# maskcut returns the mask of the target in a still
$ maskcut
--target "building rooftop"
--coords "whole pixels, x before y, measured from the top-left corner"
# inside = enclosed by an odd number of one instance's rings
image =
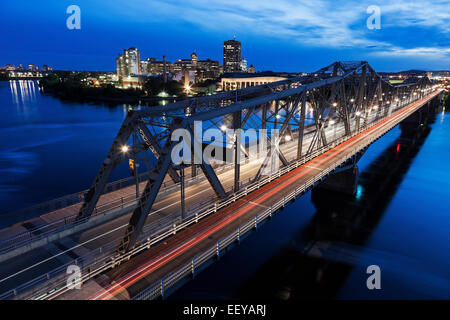
[[[220,77],[223,78],[246,78],[265,77],[286,77],[286,73],[277,73],[270,71],[265,71],[263,72],[250,73],[244,72],[239,72],[225,73]]]

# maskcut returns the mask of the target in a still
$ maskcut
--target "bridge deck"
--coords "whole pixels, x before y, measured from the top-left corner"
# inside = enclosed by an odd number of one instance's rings
[[[19,242],[30,235],[35,235],[55,229],[65,224],[73,222],[81,207],[82,203],[80,202],[39,216],[22,222],[17,223],[9,227],[0,230],[0,247],[7,245],[7,241],[13,238]],[[135,199],[136,191],[136,186],[132,185],[114,191],[103,194],[100,198],[96,207],[101,211],[105,211],[120,206],[121,202],[129,202]],[[165,181],[166,188],[158,195],[158,199],[162,199],[168,194],[179,192],[178,188],[168,176]],[[187,192],[189,192],[189,185],[194,183],[199,180],[205,180],[204,175],[199,170],[197,178],[190,178],[191,168],[185,169]],[[281,145],[282,152],[287,154],[288,159],[292,159],[295,155],[296,141]],[[224,172],[232,172],[233,166],[224,166],[218,170],[219,177],[222,178]],[[308,142],[308,134],[314,132],[313,127],[309,127],[305,130],[306,140]],[[251,171],[252,174],[242,174],[243,180],[247,179],[253,176],[256,172]],[[231,188],[231,175],[225,180],[225,186]],[[140,182],[139,189],[141,194],[147,182]],[[333,133],[333,135],[339,134],[343,128]],[[208,196],[214,197],[213,192]],[[305,152],[307,147],[305,146]]]
[[[375,138],[381,136],[418,109],[438,93],[434,93],[413,103],[388,117],[382,121],[299,167],[289,172],[223,209],[178,233],[170,238],[106,273],[101,278],[101,282],[96,279],[89,280],[84,286],[82,290],[73,290],[59,297],[63,299],[128,299],[175,270],[180,266],[191,261],[194,256],[198,255],[208,248],[215,245],[217,241],[236,231],[239,226],[254,219],[258,213],[282,199],[284,195],[303,185],[312,178],[328,168],[346,160],[350,151],[363,149]],[[99,286],[105,288],[98,290]]]
[[[77,258],[106,244],[117,242],[123,235],[133,207],[128,212],[119,217],[98,226],[51,243],[44,246],[16,256],[12,259],[0,262],[0,267],[2,278],[0,284],[0,293],[18,286],[38,276],[72,261]],[[158,197],[146,222],[147,226],[169,216],[179,217],[180,211],[180,191],[176,189]],[[214,192],[205,178],[201,176],[198,182],[186,188],[186,204],[188,210],[194,210],[198,207],[216,198]],[[254,177],[262,160],[241,164],[241,178],[244,182]],[[234,172],[231,165],[229,168],[218,172],[218,176],[225,189],[229,191],[233,187],[234,179]],[[116,201],[125,194],[134,199],[135,186],[131,186],[102,196],[104,203],[109,203],[110,198]],[[297,141],[292,141],[280,146],[288,161],[294,159],[296,155]],[[50,219],[59,219],[55,216],[64,212],[69,215],[77,213],[80,203],[48,214],[46,216],[56,215]],[[337,130],[331,129],[327,132],[330,138],[344,131],[342,126]],[[312,139],[312,134],[305,135],[305,141]],[[139,190],[143,191],[143,183]],[[3,234],[6,238],[7,231]],[[20,277],[20,282],[16,281]],[[17,273],[19,269],[21,273]]]

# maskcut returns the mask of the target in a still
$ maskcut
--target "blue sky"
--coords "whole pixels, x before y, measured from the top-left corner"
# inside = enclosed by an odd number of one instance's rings
[[[450,69],[450,0],[443,1],[435,0],[410,1],[404,0],[389,1],[285,0],[192,0],[186,1],[164,0],[94,0],[1,0],[0,5],[0,24],[1,36],[0,65],[24,63],[47,64],[59,69],[100,70],[115,70],[115,58],[120,51],[131,46],[137,46],[141,51],[141,57],[161,57],[165,54],[169,61],[187,57],[195,50],[201,59],[210,58],[222,61],[222,41],[236,36],[242,43],[242,53],[257,70],[292,71],[312,71],[337,60],[366,60],[378,71],[397,71],[415,68],[431,70]],[[81,8],[81,30],[68,30],[66,26],[67,7],[74,4]],[[365,10],[371,5],[378,5],[381,11],[381,29],[369,30],[365,24],[370,15]]]

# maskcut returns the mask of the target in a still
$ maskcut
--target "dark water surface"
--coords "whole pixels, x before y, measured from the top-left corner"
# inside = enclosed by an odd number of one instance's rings
[[[113,108],[104,106],[65,102],[40,93],[36,81],[18,81],[0,82],[0,199],[2,203],[2,213],[16,210],[27,206],[86,189],[91,185],[102,162],[108,151],[122,121],[126,115],[127,107],[121,106]],[[117,179],[123,172],[119,171],[115,174]]]
[[[169,299],[206,299],[260,297],[281,299],[324,298],[450,298],[450,113],[441,110],[430,124],[414,137],[401,137],[401,127],[397,127],[371,146],[359,162],[360,178],[356,197],[345,197],[323,191],[309,193],[288,207],[231,251],[173,294]],[[89,188],[128,110],[127,106],[108,107],[101,104],[68,103],[40,93],[35,81],[0,82],[0,199],[4,213]],[[368,290],[366,286],[366,267],[373,264],[381,267],[381,290]],[[128,175],[127,167],[120,167],[114,174],[114,180]]]

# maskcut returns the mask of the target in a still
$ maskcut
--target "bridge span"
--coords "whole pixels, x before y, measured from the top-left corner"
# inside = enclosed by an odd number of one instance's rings
[[[338,183],[339,191],[353,193],[357,176],[356,163],[368,146],[405,119],[426,107],[443,92],[426,78],[395,86],[386,82],[365,62],[337,62],[308,76],[290,79],[255,87],[177,102],[163,107],[151,107],[130,112],[124,122],[90,189],[79,193],[74,203],[22,222],[0,231],[0,286],[4,299],[151,299],[164,295],[180,281],[194,275],[212,259],[216,258],[288,203],[319,184],[325,185],[329,176],[337,177],[344,172],[347,176]],[[223,150],[232,150],[233,162],[221,161],[175,164],[171,153],[179,141],[170,139],[178,128],[195,134],[197,121],[202,121],[203,129],[218,128],[232,143]],[[226,131],[230,128],[237,129],[257,128],[278,133],[255,137],[259,147],[267,137],[270,147],[256,158],[248,157],[250,150],[237,131]],[[120,185],[107,183],[115,166],[130,160],[147,168],[141,176],[134,165],[134,177]],[[81,290],[68,290],[66,269],[70,265],[80,266],[83,285]],[[197,155],[193,146],[192,159]],[[273,165],[279,160],[280,167]],[[198,143],[193,139],[191,145]]]

